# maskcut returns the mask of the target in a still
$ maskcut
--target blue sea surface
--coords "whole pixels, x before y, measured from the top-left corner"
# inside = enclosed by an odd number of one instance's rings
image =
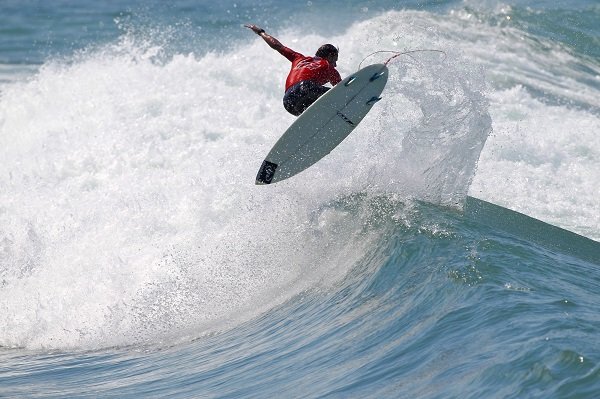
[[[252,1],[4,1],[0,10],[0,398],[165,398],[598,398],[600,393],[600,136],[600,7],[596,1]],[[245,27],[254,22],[295,50],[308,54],[327,41],[340,47],[339,71],[348,76],[362,63],[383,62],[395,52],[428,49],[390,61],[390,77],[382,99],[346,141],[313,167],[288,180],[270,186],[254,186],[255,175],[266,154],[293,119],[280,104],[289,63]]]

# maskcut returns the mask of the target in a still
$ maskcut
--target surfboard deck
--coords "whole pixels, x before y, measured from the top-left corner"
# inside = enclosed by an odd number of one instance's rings
[[[347,77],[323,95],[302,113],[285,132],[270,151],[259,169],[256,180],[258,185],[275,183],[296,175],[320,160],[329,153],[347,137],[367,114],[375,103],[381,99],[380,95],[386,85],[388,77],[388,68],[383,64],[372,64]]]

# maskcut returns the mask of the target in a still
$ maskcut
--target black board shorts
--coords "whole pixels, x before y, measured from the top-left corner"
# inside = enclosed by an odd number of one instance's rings
[[[286,110],[293,115],[298,116],[302,113],[322,95],[326,93],[330,88],[320,85],[313,81],[307,80],[298,83],[290,87],[286,92],[283,98],[283,105]]]

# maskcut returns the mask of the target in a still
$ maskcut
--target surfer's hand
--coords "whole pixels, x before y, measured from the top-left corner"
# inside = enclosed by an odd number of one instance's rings
[[[261,33],[265,32],[264,29],[261,28],[253,24],[246,24],[244,26],[252,30],[255,34],[260,35]]]

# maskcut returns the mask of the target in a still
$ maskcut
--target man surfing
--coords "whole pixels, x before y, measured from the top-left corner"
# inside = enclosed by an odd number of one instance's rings
[[[291,69],[286,80],[283,102],[284,108],[293,115],[298,116],[303,112],[322,95],[330,89],[323,85],[330,83],[334,86],[342,80],[339,72],[335,69],[338,57],[338,49],[330,44],[324,44],[317,51],[314,57],[303,55],[285,46],[258,26],[251,24],[245,26],[261,37],[269,46],[280,53],[292,63]]]

